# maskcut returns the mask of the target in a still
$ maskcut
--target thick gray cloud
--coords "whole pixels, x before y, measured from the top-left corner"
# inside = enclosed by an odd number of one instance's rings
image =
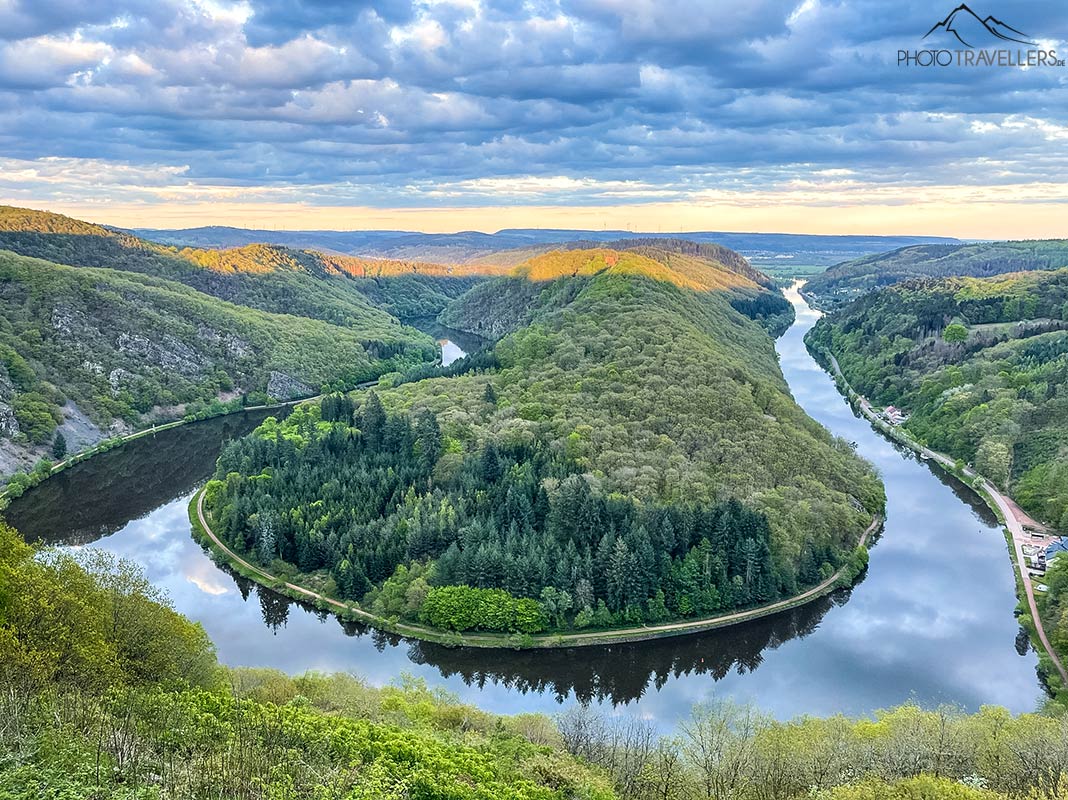
[[[954,4],[816,0],[533,0],[442,0],[367,2],[312,0],[121,0],[81,3],[64,0],[0,0],[0,154],[21,163],[51,158],[92,160],[119,169],[160,169],[165,183],[253,187],[315,197],[324,185],[323,202],[349,199],[372,205],[434,203],[444,194],[457,202],[484,203],[501,191],[500,179],[529,180],[516,202],[621,202],[723,189],[761,189],[799,181],[855,180],[877,184],[938,185],[1068,180],[1068,68],[907,68],[896,65],[897,50],[928,46],[920,39]],[[1068,18],[1061,4],[1043,0],[1015,9],[982,7],[1068,56]],[[58,177],[40,185],[40,192],[76,191]]]

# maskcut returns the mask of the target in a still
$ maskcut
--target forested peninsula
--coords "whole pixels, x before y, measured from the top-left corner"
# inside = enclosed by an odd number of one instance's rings
[[[213,527],[233,549],[324,594],[356,602],[382,618],[414,621],[447,631],[491,631],[521,636],[550,631],[596,629],[705,616],[789,597],[848,566],[855,575],[866,561],[859,538],[882,508],[884,491],[870,466],[804,414],[788,393],[767,328],[779,331],[790,308],[781,295],[708,257],[642,246],[634,250],[572,250],[544,254],[520,265],[509,275],[478,286],[446,309],[442,321],[498,340],[491,349],[452,366],[451,376],[408,382],[402,374],[384,377],[374,392],[329,396],[226,447],[205,496]]]

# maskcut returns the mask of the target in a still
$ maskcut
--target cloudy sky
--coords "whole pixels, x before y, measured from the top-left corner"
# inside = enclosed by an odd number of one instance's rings
[[[1068,67],[898,67],[897,50],[927,47],[920,37],[955,4],[880,0],[383,0],[0,0],[0,203],[46,208],[112,224],[169,227],[221,223],[256,227],[458,229],[492,230],[517,226],[942,234],[976,237],[1068,236]],[[1062,1],[974,0],[975,11],[996,16],[1063,58],[1068,56],[1068,10]]]

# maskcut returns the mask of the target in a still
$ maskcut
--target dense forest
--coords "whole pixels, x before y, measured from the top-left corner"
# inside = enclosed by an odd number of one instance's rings
[[[669,736],[658,731],[650,720],[571,707],[552,718],[535,714],[494,716],[409,678],[379,689],[349,674],[288,676],[271,670],[221,667],[203,630],[177,614],[134,566],[93,551],[34,553],[11,528],[0,523],[0,796],[14,800],[204,800],[223,797],[238,800],[598,800],[801,800],[1059,800],[1068,790],[1068,723],[1062,715],[1012,714],[993,706],[971,715],[947,707],[927,711],[911,704],[859,720],[837,717],[779,722],[755,708],[721,701],[700,702]]]
[[[442,434],[433,415],[387,416],[373,393],[357,420],[350,398],[326,396],[318,410],[304,406],[280,423],[269,421],[256,435],[231,444],[218,460],[218,480],[208,485],[208,503],[224,539],[269,566],[278,558],[308,572],[330,570],[339,597],[360,601],[384,617],[420,620],[438,628],[534,633],[550,628],[599,626],[709,615],[722,609],[764,603],[829,576],[843,555],[829,548],[806,547],[797,574],[779,574],[770,554],[770,533],[766,517],[735,501],[715,505],[639,504],[632,499],[594,494],[576,462],[542,442],[489,444],[480,451],[448,459]]]
[[[705,261],[714,262],[719,270],[736,273],[751,282],[770,289],[775,287],[774,281],[759,270],[753,267],[748,259],[731,249],[715,243],[664,237],[638,237],[608,241],[594,241],[581,239],[557,244],[541,244],[528,247],[491,253],[472,260],[474,264],[517,266],[536,257],[555,251],[604,249],[620,251],[626,250],[639,252],[654,251],[659,254],[675,254]]]
[[[397,321],[389,316],[405,317],[435,315],[451,300],[498,270],[490,266],[468,267],[336,255],[256,243],[224,250],[159,245],[123,232],[50,213],[0,206],[0,248],[66,265],[84,267],[101,267],[142,273],[177,281],[225,300],[268,311],[309,317],[352,328],[366,338],[373,338],[392,325],[395,337],[402,335]]]
[[[896,404],[911,415],[905,425],[918,440],[974,466],[1009,492],[1023,508],[1036,517],[1068,531],[1068,270],[1016,274],[984,279],[957,278],[940,281],[911,281],[870,295],[819,321],[809,336],[812,345],[836,356],[851,386],[878,405]]]
[[[914,278],[987,277],[1013,272],[1057,269],[1068,266],[1068,239],[974,243],[970,244],[929,244],[906,247],[887,253],[867,256],[835,266],[809,280],[803,290],[818,307],[825,309],[837,308],[873,290]]]
[[[436,349],[429,337],[387,321],[380,330],[355,330],[314,319],[270,313],[227,303],[177,283],[130,272],[92,268],[74,268],[0,251],[0,426],[4,439],[31,452],[35,446],[53,448],[57,427],[73,448],[73,430],[96,430],[96,437],[157,421],[172,419],[245,395],[254,403],[318,393],[322,386],[345,387],[436,358]]]
[[[440,314],[440,321],[450,327],[497,339],[532,321],[535,315],[569,304],[591,278],[599,274],[621,275],[634,274],[700,292],[722,291],[728,293],[732,307],[763,325],[774,336],[780,335],[793,322],[793,309],[768,278],[750,267],[741,257],[715,245],[700,245],[680,240],[629,240],[632,247],[619,251],[604,248],[578,251],[567,248],[532,257],[513,268],[511,274],[483,284],[466,295],[461,302],[451,304]]]
[[[327,398],[226,448],[208,490],[208,505],[228,541],[266,563],[329,576],[328,590],[359,600],[385,617],[417,619],[437,627],[532,633],[548,629],[599,627],[708,615],[723,609],[759,604],[813,585],[854,559],[857,539],[883,505],[882,484],[846,443],[834,440],[795,405],[780,374],[771,338],[733,305],[773,294],[732,272],[635,253],[599,250],[558,252],[530,260],[509,277],[474,288],[443,316],[449,323],[494,320],[500,338],[482,370],[397,385],[386,376],[379,394]],[[485,616],[497,606],[511,609],[498,619]]]

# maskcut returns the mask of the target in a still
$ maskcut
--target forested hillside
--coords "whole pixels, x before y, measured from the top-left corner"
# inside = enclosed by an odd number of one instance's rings
[[[227,250],[202,249],[161,245],[121,232],[50,213],[0,206],[0,249],[73,266],[110,268],[147,274],[177,281],[226,300],[268,311],[293,314],[347,326],[369,338],[390,325],[389,314],[401,317],[432,315],[487,275],[495,274],[493,267],[459,267],[415,262],[356,258],[254,243]]]
[[[1068,266],[1068,239],[996,242],[968,244],[935,244],[912,246],[839,264],[809,280],[803,290],[820,308],[829,309],[839,307],[868,292],[912,278],[983,277],[1022,271],[1059,269]]]
[[[51,447],[58,426],[69,449],[156,420],[169,420],[251,392],[254,400],[287,399],[317,393],[323,385],[347,387],[397,369],[432,360],[437,353],[431,341],[382,313],[382,328],[336,326],[314,319],[271,313],[230,304],[177,283],[130,272],[93,268],[74,268],[0,251],[0,448],[4,472]]]
[[[699,616],[767,602],[815,584],[846,563],[859,570],[857,540],[884,503],[880,481],[847,443],[833,439],[794,403],[779,370],[772,340],[759,324],[734,308],[737,303],[786,301],[737,273],[666,254],[659,261],[641,253],[597,250],[552,253],[522,264],[513,276],[478,287],[447,311],[442,319],[500,337],[491,354],[468,362],[482,368],[379,390],[379,394],[329,398],[226,448],[207,496],[214,522],[227,541],[267,565],[315,576],[327,593],[362,602],[381,616],[416,620],[440,628],[522,634]]]
[[[733,250],[718,244],[685,239],[644,237],[623,239],[611,241],[595,241],[579,238],[574,241],[554,244],[539,244],[517,249],[499,251],[480,256],[470,263],[517,266],[524,262],[554,251],[599,249],[643,251],[650,250],[663,254],[672,253],[712,262],[721,270],[740,274],[754,283],[774,289],[774,281],[751,265],[746,258]]]
[[[954,278],[941,281],[912,281],[871,294],[820,320],[810,335],[810,344],[834,354],[851,385],[878,405],[895,404],[910,414],[906,427],[922,442],[974,466],[1005,489],[1032,515],[1068,531],[1068,270],[1016,274],[984,279]]]
[[[482,285],[442,312],[439,320],[449,327],[496,339],[531,321],[533,313],[568,304],[592,276],[600,274],[637,274],[695,291],[729,291],[729,301],[736,310],[763,323],[773,335],[779,335],[793,320],[792,306],[774,288],[773,282],[752,268],[737,254],[715,245],[702,245],[674,240],[630,240],[634,246],[621,251],[606,249],[583,250],[565,249],[537,255],[514,267],[509,275]]]

